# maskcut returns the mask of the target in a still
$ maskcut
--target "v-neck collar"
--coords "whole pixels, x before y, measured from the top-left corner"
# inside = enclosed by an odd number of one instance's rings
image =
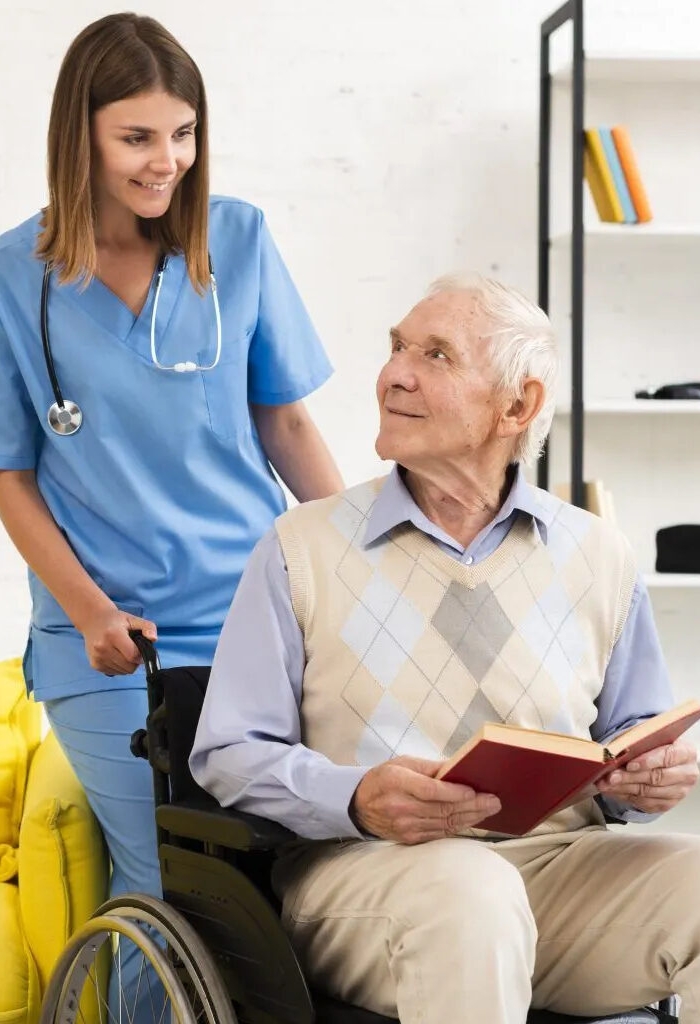
[[[527,545],[531,550],[543,543],[534,520],[527,514],[519,512],[514,525],[497,549],[479,562],[471,565],[459,562],[441,549],[434,539],[430,537],[409,523],[403,523],[390,531],[389,536],[396,545],[414,557],[422,560],[426,559],[438,569],[452,576],[469,589],[473,589],[490,578],[492,573],[503,568],[511,559],[519,546]],[[516,561],[523,562],[522,554]]]
[[[98,278],[93,278],[86,289],[79,282],[60,286],[62,291],[98,324],[104,330],[146,357],[146,348],[150,359],[150,328],[157,276],[157,269],[152,276],[145,302],[139,314],[135,315],[128,305]],[[185,272],[185,261],[181,255],[169,256],[168,264],[163,276],[157,312],[156,339],[166,331],[180,292]]]

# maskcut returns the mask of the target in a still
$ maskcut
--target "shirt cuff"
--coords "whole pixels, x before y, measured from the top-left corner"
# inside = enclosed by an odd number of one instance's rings
[[[360,831],[352,821],[349,814],[349,808],[352,797],[360,782],[369,769],[369,766],[341,766],[330,763],[317,768],[314,789],[313,812],[298,832],[306,838],[318,839],[335,838],[373,838]]]
[[[608,795],[598,794],[597,799],[605,815],[616,822],[623,823],[638,823],[642,824],[649,823],[658,819],[662,813],[652,813],[642,811],[623,803]]]

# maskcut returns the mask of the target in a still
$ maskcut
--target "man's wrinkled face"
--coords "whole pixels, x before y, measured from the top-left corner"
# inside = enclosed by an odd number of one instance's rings
[[[395,461],[410,470],[442,462],[452,464],[485,449],[496,436],[496,430],[503,408],[502,396],[498,395],[489,358],[484,324],[470,292],[456,289],[441,292],[418,303],[390,333],[390,357],[377,379],[377,395],[380,411],[380,428],[375,447],[380,458]]]

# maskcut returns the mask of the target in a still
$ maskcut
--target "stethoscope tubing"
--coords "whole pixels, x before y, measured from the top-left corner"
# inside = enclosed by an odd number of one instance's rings
[[[204,372],[212,370],[218,365],[220,359],[222,343],[222,329],[216,281],[210,253],[208,255],[208,261],[212,299],[214,307],[216,327],[217,344],[214,358],[211,364],[202,366],[190,361],[176,363],[170,366],[162,364],[157,357],[155,332],[158,308],[163,277],[168,264],[168,257],[165,253],[160,260],[156,272],[156,283],[150,327],[150,346],[152,363],[159,369],[180,372],[191,372],[197,370]]]
[[[43,350],[46,366],[56,403],[62,410],[65,405],[57,376],[49,339],[48,312],[48,292],[52,269],[47,262],[44,268],[42,284],[40,314],[40,326]]]

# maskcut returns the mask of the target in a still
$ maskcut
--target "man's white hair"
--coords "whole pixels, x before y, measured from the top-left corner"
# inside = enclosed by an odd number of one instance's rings
[[[551,322],[543,310],[517,290],[492,279],[473,274],[446,275],[433,282],[426,293],[428,297],[447,291],[458,290],[468,292],[475,299],[477,311],[485,321],[490,350],[489,355],[499,390],[514,399],[523,398],[523,383],[529,376],[540,380],[544,386],[545,397],[542,409],[524,432],[518,436],[513,456],[515,461],[531,465],[538,458],[550,428],[555,409],[557,380],[559,369],[559,354]]]

